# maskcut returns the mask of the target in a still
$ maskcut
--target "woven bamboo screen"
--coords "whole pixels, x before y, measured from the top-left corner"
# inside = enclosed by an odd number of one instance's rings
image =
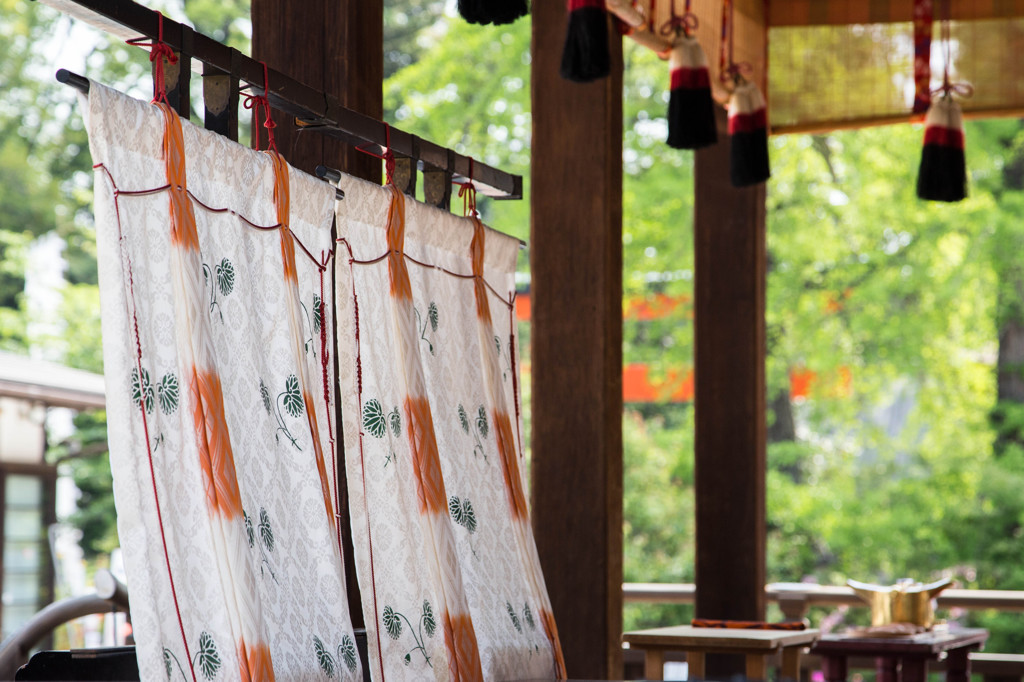
[[[767,92],[772,133],[835,129],[911,120],[914,91],[914,0],[734,0],[734,61],[749,64],[749,76]],[[951,0],[948,7],[952,81],[971,84],[974,94],[961,102],[967,116],[1024,116],[1024,0]],[[717,77],[721,51],[722,0],[691,0],[691,10],[699,20],[697,35],[708,56],[717,99],[724,102],[727,96]],[[931,50],[932,88],[940,87],[947,53],[940,20],[948,14],[945,0],[934,0],[933,40]],[[643,7],[652,12],[655,30],[670,18],[672,0],[641,0]],[[684,0],[675,0],[677,13],[682,11]]]

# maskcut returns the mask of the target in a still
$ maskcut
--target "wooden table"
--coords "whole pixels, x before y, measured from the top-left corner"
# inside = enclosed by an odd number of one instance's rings
[[[847,658],[851,656],[876,656],[877,682],[925,682],[927,675],[927,661],[946,659],[946,682],[970,682],[969,650],[981,648],[988,637],[988,631],[983,629],[956,629],[954,630],[925,632],[917,635],[887,638],[829,634],[821,637],[810,651],[822,657],[826,682],[845,682],[847,675]]]
[[[744,655],[746,660],[746,677],[751,680],[767,680],[767,657],[781,652],[782,658],[781,678],[799,680],[801,649],[812,644],[819,636],[819,630],[809,629],[799,631],[713,628],[700,628],[684,625],[628,632],[623,635],[623,641],[629,644],[630,648],[642,650],[645,654],[645,679],[658,680],[663,678],[664,655],[665,651],[684,651],[686,655],[690,679],[705,679],[705,654],[718,653]]]

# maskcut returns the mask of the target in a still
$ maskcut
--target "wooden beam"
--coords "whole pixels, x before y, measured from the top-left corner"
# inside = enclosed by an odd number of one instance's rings
[[[294,79],[337,98],[342,105],[376,119],[382,119],[383,47],[383,0],[304,0],[301,4],[284,0],[252,0],[253,56]],[[381,167],[379,159],[355,151],[353,146],[315,132],[299,130],[290,119],[277,112],[275,133],[278,149],[293,166],[312,174],[317,165],[326,165],[374,182],[381,181]],[[363,627],[363,617],[353,559],[343,458],[339,439],[338,465],[339,477],[339,510],[346,564],[346,579],[351,616],[355,627]],[[341,424],[340,413],[334,423]]]
[[[534,530],[570,678],[621,679],[622,581],[622,309],[622,63],[620,35],[610,32],[613,72],[609,78],[582,86],[564,80],[558,74],[567,21],[565,2],[533,2],[532,96],[533,118],[531,214],[532,320],[532,481]]]
[[[729,143],[725,112],[718,109],[719,143],[696,153],[695,182],[695,376],[696,616],[709,618],[762,620],[765,613],[765,285],[766,263],[765,224],[765,185],[734,189],[729,181]],[[744,673],[743,662],[709,656],[707,674],[714,680]]]

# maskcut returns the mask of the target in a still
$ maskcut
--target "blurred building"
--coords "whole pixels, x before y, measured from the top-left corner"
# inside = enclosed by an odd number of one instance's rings
[[[54,600],[54,568],[47,531],[56,521],[57,465],[47,462],[47,416],[52,408],[69,408],[75,410],[102,409],[104,405],[104,380],[102,376],[15,354],[0,351],[0,595],[0,640],[5,639],[43,607]]]

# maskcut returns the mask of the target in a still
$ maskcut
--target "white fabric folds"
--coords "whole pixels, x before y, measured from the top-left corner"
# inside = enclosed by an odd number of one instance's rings
[[[337,204],[337,342],[353,541],[369,645],[369,665],[375,682],[404,679],[461,680],[551,679],[565,675],[558,638],[529,523],[517,385],[517,346],[513,310],[517,241],[483,227],[478,221],[455,216],[404,197],[400,192],[345,177],[340,184],[347,197]]]
[[[333,272],[328,267],[333,189],[291,168],[273,154],[255,152],[182,121],[165,107],[138,102],[93,82],[88,102],[88,128],[96,174],[95,191],[110,452],[121,544],[124,552],[141,677],[148,680],[257,680],[362,679],[347,604],[336,514],[332,381],[322,361],[333,346],[331,298]]]

